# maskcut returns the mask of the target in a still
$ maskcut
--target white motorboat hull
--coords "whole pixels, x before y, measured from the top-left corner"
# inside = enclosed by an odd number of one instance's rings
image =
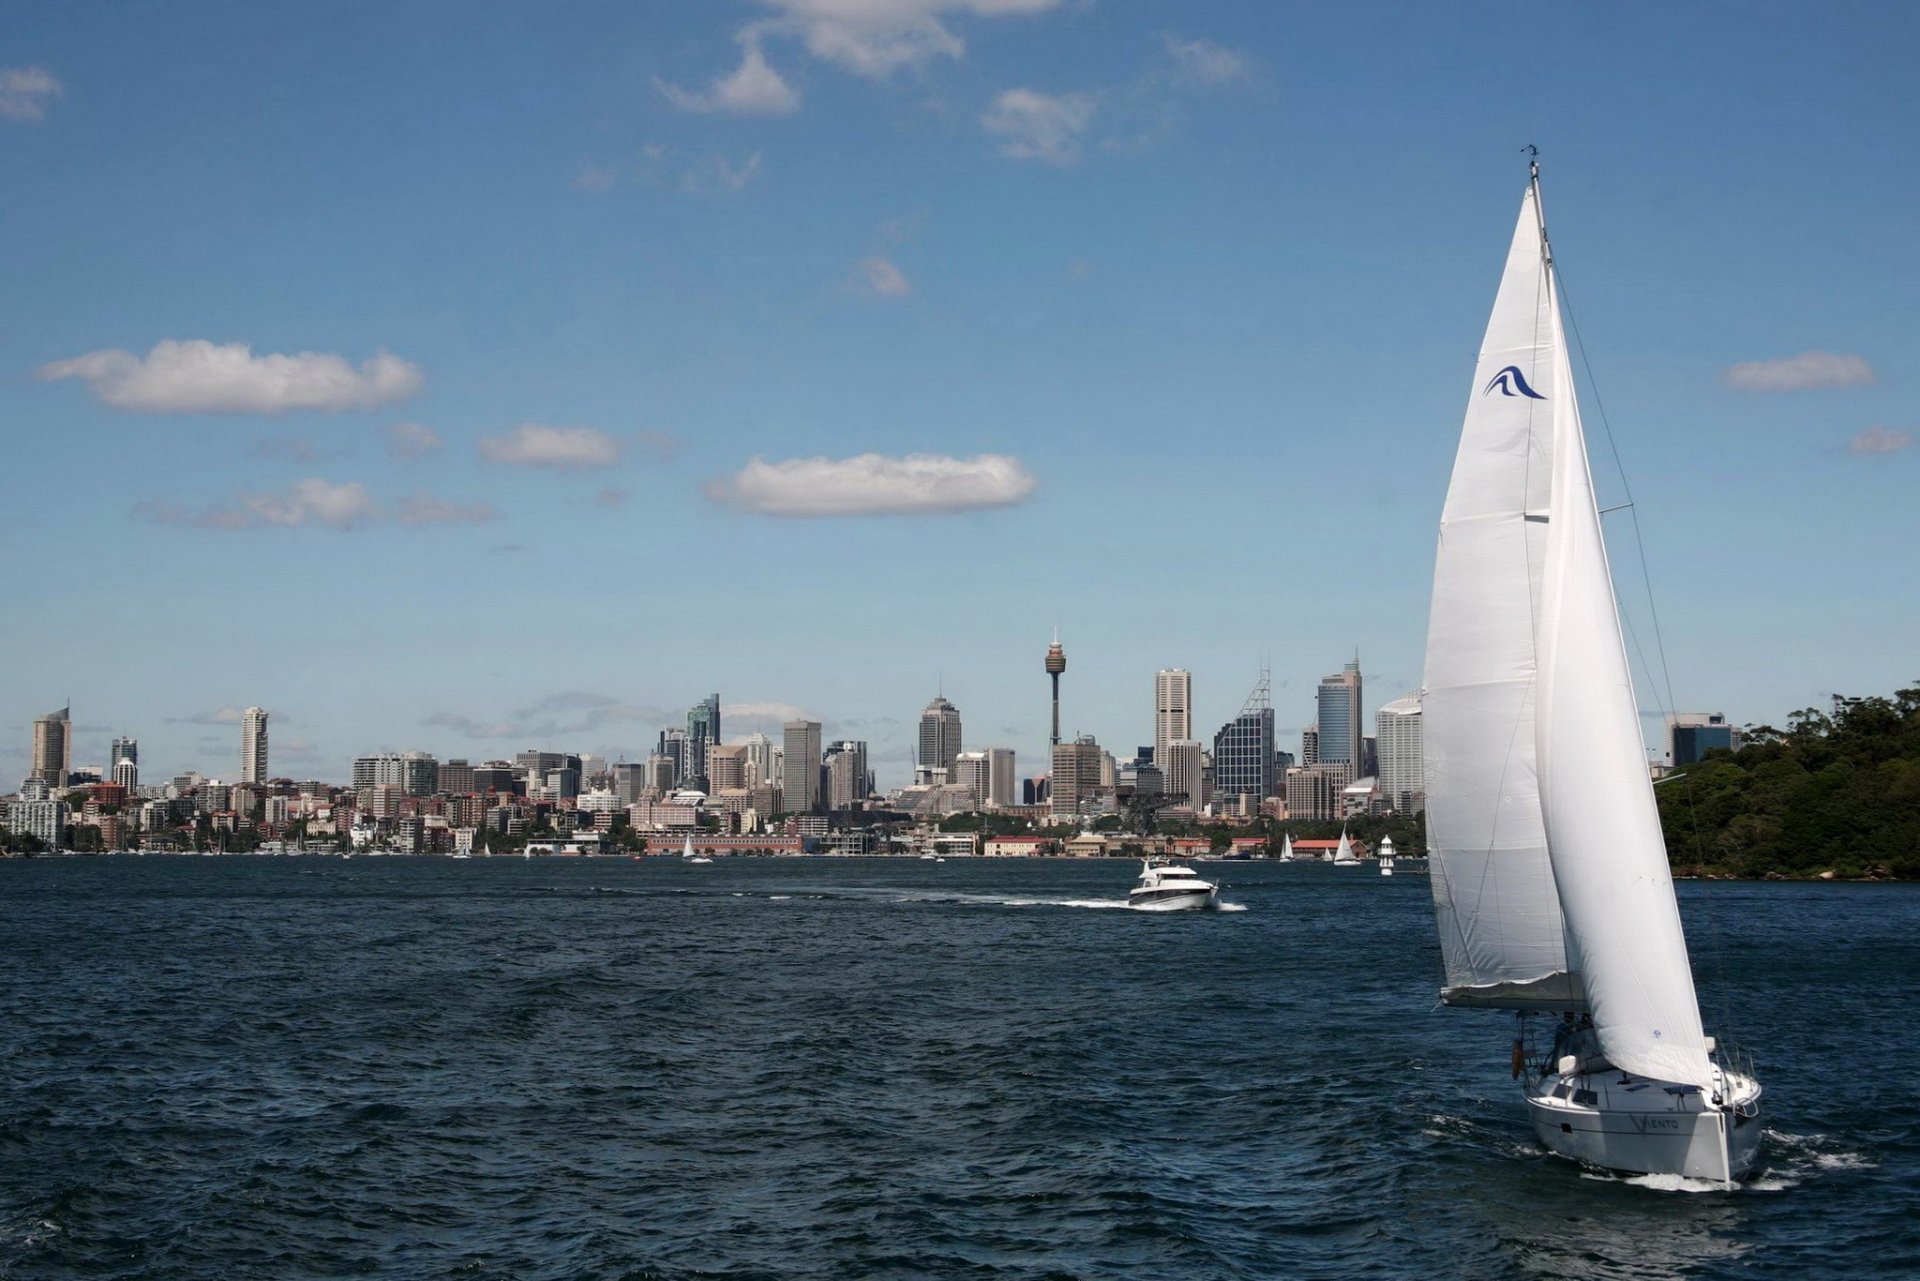
[[[1541,1142],[1555,1153],[1607,1170],[1637,1175],[1664,1174],[1723,1182],[1738,1180],[1751,1171],[1761,1136],[1760,1086],[1749,1077],[1728,1073],[1722,1078],[1736,1105],[1730,1110],[1711,1106],[1695,1088],[1630,1078],[1612,1069],[1580,1075],[1546,1075],[1528,1089],[1526,1101],[1530,1119]]]
[[[1213,908],[1217,905],[1217,890],[1213,888],[1202,890],[1167,890],[1135,892],[1129,895],[1129,907],[1135,910],[1148,911],[1169,911]]]

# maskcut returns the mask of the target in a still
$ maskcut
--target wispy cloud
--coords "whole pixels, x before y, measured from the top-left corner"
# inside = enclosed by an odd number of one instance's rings
[[[592,427],[560,427],[528,423],[502,435],[482,438],[478,443],[479,453],[488,461],[503,465],[573,469],[590,469],[614,466],[621,458],[621,445],[613,436]]]
[[[39,377],[50,380],[78,378],[88,383],[101,402],[123,410],[159,413],[221,412],[274,414],[294,410],[335,411],[370,408],[410,397],[423,383],[417,366],[383,351],[355,367],[339,355],[313,352],[255,355],[245,343],[216,344],[206,340],[162,340],[143,358],[121,349],[105,349],[41,366]]]
[[[1736,390],[1752,392],[1773,392],[1815,389],[1834,389],[1871,384],[1876,380],[1868,362],[1856,355],[1813,351],[1785,358],[1736,364],[1724,371],[1723,380]]]
[[[1036,480],[1016,458],[990,453],[971,458],[921,454],[893,457],[870,453],[842,460],[815,457],[768,463],[756,455],[735,475],[709,483],[706,494],[714,501],[748,511],[787,517],[936,514],[1012,506],[1031,496]]]
[[[249,453],[254,457],[268,459],[287,459],[304,463],[316,461],[321,457],[321,452],[309,442],[298,438],[286,437],[271,437],[257,441],[249,447]]]
[[[630,495],[626,490],[616,487],[607,487],[598,492],[595,496],[594,501],[595,505],[604,508],[617,508],[623,506],[628,502]]]
[[[903,297],[911,292],[911,285],[899,268],[886,257],[875,255],[863,260],[855,266],[853,281],[856,292],[890,298]]]
[[[989,17],[1040,13],[1057,7],[1062,0],[761,0],[781,16],[748,28],[756,32],[774,32],[798,36],[812,55],[867,78],[884,79],[903,69],[918,69],[939,58],[958,60],[965,54],[965,42],[942,20],[954,15]]]
[[[168,718],[168,723],[175,724],[183,723],[205,725],[240,725],[244,714],[242,709],[230,706],[208,711],[199,712],[183,717]]]
[[[800,106],[800,96],[765,59],[759,35],[750,30],[741,34],[742,61],[735,71],[714,81],[706,92],[691,92],[659,78],[654,79],[656,88],[675,108],[685,112],[742,115],[781,115],[794,113]]]
[[[698,196],[739,192],[754,182],[762,173],[763,155],[757,151],[736,163],[721,155],[710,156],[689,166],[678,175],[676,189],[683,194]]]
[[[510,712],[505,719],[474,718],[454,712],[437,712],[424,719],[422,724],[450,729],[468,738],[485,739],[549,740],[588,733],[610,725],[631,724],[662,725],[676,722],[680,713],[662,708],[628,704],[610,696],[588,691],[561,691]]]
[[[63,88],[57,77],[43,66],[0,68],[0,119],[25,122],[36,122],[44,119],[51,102],[62,94]]]
[[[234,530],[312,525],[339,530],[353,530],[388,521],[406,525],[485,522],[496,518],[493,509],[485,503],[463,506],[428,496],[408,497],[389,507],[381,507],[360,482],[333,483],[319,478],[307,478],[282,491],[240,492],[232,503],[195,509],[173,504],[150,502],[137,505],[135,514],[155,524]]]
[[[1203,37],[1184,39],[1172,33],[1162,33],[1162,43],[1173,64],[1175,78],[1185,83],[1208,86],[1223,85],[1246,79],[1250,73],[1247,61],[1240,53]]]
[[[1099,101],[1090,93],[1051,95],[1024,88],[1002,91],[979,120],[985,131],[999,139],[999,151],[1010,158],[1064,165],[1073,163],[1081,157],[1083,137],[1093,122]]]
[[[736,160],[724,154],[686,155],[662,144],[648,144],[632,162],[587,162],[578,169],[572,183],[575,188],[593,195],[604,195],[624,182],[695,197],[732,195],[743,190],[763,176],[764,154],[756,150]]]
[[[1850,452],[1857,455],[1882,455],[1894,453],[1910,447],[1914,442],[1914,436],[1908,432],[1891,429],[1881,425],[1874,425],[1855,434],[1848,443]]]
[[[421,424],[410,422],[400,422],[390,425],[387,431],[389,453],[398,458],[409,459],[418,458],[441,449],[444,443],[439,435]]]

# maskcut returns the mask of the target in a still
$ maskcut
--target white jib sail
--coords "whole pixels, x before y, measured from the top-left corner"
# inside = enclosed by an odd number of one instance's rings
[[[1545,827],[1566,928],[1569,955],[1581,977],[1601,1049],[1611,1063],[1626,1073],[1711,1088],[1712,1079],[1693,981],[1650,776],[1579,414],[1561,332],[1557,287],[1550,303],[1558,394],[1552,402],[1554,463],[1541,617],[1537,733]]]
[[[1568,974],[1560,907],[1540,809],[1534,728],[1535,630],[1551,473],[1551,406],[1564,398],[1552,353],[1547,272],[1536,194],[1528,187],[1480,354],[1441,523],[1428,634],[1422,713],[1431,877],[1450,1004],[1567,1008],[1578,1002],[1579,983]]]

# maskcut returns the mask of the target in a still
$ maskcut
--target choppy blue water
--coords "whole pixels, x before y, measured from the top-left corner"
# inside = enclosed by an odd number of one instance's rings
[[[1236,912],[1151,915],[1114,910],[1136,870],[1132,863],[723,860],[709,867],[654,861],[172,858],[0,862],[0,1277],[393,1277],[1888,1277],[1920,1274],[1920,1042],[1913,991],[1920,964],[1920,891],[1900,886],[1685,886],[1703,986],[1757,1057],[1771,1113],[1761,1175],[1740,1192],[1688,1192],[1587,1174],[1536,1149],[1509,1077],[1505,1017],[1432,1008],[1438,963],[1425,878],[1303,866],[1221,865]]]

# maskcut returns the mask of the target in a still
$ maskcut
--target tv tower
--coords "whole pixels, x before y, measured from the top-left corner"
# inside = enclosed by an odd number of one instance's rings
[[[1045,660],[1045,669],[1050,676],[1052,687],[1052,731],[1051,744],[1056,747],[1060,740],[1059,692],[1060,678],[1066,667],[1066,661],[1056,628],[1053,640],[1048,649]]]

